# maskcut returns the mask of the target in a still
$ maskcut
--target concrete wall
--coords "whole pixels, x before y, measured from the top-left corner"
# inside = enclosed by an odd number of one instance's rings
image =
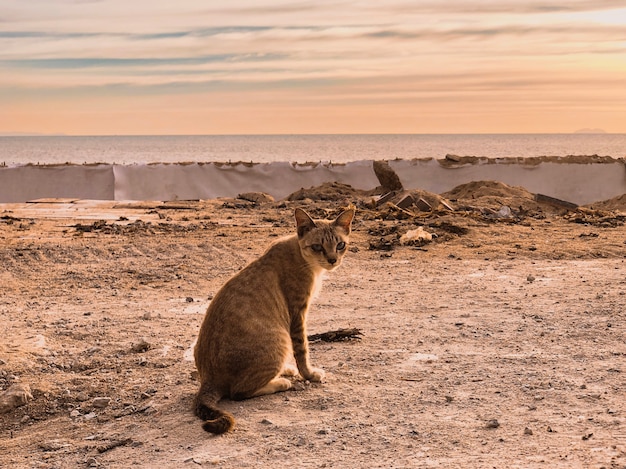
[[[103,200],[164,200],[206,199],[220,197],[233,197],[240,193],[254,191],[267,192],[279,200],[302,187],[307,188],[334,181],[345,183],[359,189],[372,189],[379,184],[373,170],[371,161],[359,161],[341,165],[322,164],[310,165],[297,165],[282,162],[250,165],[239,164],[231,165],[213,163],[134,165],[68,165],[0,167],[0,203],[23,202],[40,198],[73,198]],[[510,163],[493,163],[462,164],[452,167],[443,165],[437,160],[397,160],[389,162],[406,189],[422,189],[440,194],[464,183],[480,180],[497,180],[513,186],[522,186],[532,192],[545,194],[582,205],[607,199],[626,193],[626,165],[620,160],[601,163],[568,163],[542,162],[538,164]]]

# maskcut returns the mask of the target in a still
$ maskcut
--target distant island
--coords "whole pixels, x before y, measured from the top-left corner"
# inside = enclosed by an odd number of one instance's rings
[[[585,128],[577,130],[573,133],[578,134],[603,134],[607,132],[603,129],[597,128]]]

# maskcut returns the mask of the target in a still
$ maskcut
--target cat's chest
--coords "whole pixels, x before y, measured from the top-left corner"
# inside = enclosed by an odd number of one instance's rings
[[[314,276],[309,302],[315,300],[318,296],[320,292],[322,287],[322,283],[324,276],[325,272],[321,271]]]

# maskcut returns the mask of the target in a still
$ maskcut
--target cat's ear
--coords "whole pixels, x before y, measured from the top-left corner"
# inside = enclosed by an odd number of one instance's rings
[[[344,211],[334,220],[333,225],[342,228],[346,234],[350,234],[351,230],[351,223],[355,214],[355,209],[349,209]]]
[[[305,234],[312,229],[316,227],[315,223],[311,217],[302,209],[296,207],[295,212],[295,217],[297,228],[298,237],[302,237]]]

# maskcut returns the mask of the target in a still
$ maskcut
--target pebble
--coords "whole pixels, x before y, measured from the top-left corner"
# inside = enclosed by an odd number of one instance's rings
[[[496,419],[491,419],[486,422],[486,428],[494,429],[499,427],[500,425],[499,421]]]
[[[142,353],[147,351],[151,349],[152,348],[151,344],[146,341],[146,340],[142,338],[138,343],[134,344],[131,348],[132,351],[136,353]]]
[[[92,405],[97,408],[103,408],[107,407],[110,403],[112,398],[108,397],[97,397],[93,399]]]
[[[9,412],[18,407],[25,405],[29,401],[33,399],[30,388],[28,384],[15,383],[3,392],[0,393],[0,414]]]

